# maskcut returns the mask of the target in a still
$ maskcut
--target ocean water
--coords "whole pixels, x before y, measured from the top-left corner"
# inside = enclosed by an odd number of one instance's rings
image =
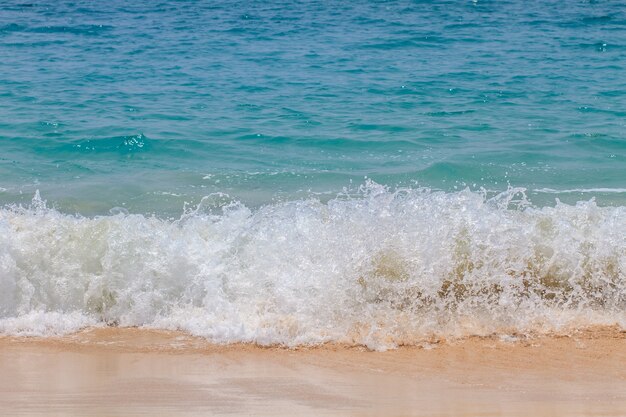
[[[516,1],[244,2],[110,2],[66,1],[4,2],[0,4],[0,334],[57,335],[96,325],[143,326],[187,331],[219,343],[242,342],[294,345],[340,342],[381,349],[428,340],[490,334],[568,333],[593,324],[626,326],[626,3],[619,1]]]

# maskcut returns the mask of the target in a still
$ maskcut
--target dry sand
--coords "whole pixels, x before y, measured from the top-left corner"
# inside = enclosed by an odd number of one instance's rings
[[[626,333],[616,328],[598,328],[580,332],[570,337],[541,337],[530,340],[491,338],[471,338],[457,343],[442,343],[426,348],[406,347],[386,352],[372,352],[359,348],[332,346],[293,350],[242,345],[216,346],[180,333],[133,329],[100,328],[57,339],[0,337],[0,416],[204,416],[208,415],[405,416],[626,416]]]

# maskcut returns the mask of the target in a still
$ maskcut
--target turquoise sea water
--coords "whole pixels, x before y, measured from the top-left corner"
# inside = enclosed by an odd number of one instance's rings
[[[310,191],[334,195],[343,188],[362,184],[365,176],[381,184],[422,186],[451,191],[465,187],[504,191],[508,185],[527,188],[542,205],[557,198],[573,201],[594,197],[606,204],[623,204],[626,197],[626,3],[619,1],[519,1],[347,2],[343,4],[312,2],[95,2],[8,2],[1,4],[0,19],[0,202],[29,201],[37,188],[49,202],[69,213],[99,214],[119,205],[133,212],[180,214],[184,201],[195,202],[211,192],[223,192],[255,206],[279,199],[302,198]]]
[[[494,332],[562,332],[590,324],[626,324],[626,3],[620,0],[554,1],[205,2],[193,1],[108,1],[4,1],[0,8],[0,333],[48,335],[105,323],[182,329],[217,341],[298,344],[337,341],[380,348],[416,343],[433,335],[451,337]]]

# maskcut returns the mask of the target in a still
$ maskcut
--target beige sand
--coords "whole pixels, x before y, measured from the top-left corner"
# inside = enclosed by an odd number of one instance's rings
[[[202,340],[171,332],[107,328],[93,329],[60,339],[0,338],[0,416],[204,416],[208,415],[407,416],[626,416],[626,333],[615,328],[592,329],[569,337],[543,337],[528,341],[513,341],[496,338],[474,338],[455,343],[440,343],[430,348],[403,348],[387,352],[370,352],[363,349],[334,346],[294,350],[248,346],[212,346]]]

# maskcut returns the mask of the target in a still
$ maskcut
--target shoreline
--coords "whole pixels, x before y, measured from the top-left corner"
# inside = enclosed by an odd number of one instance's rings
[[[626,332],[616,327],[598,327],[581,331],[571,336],[544,336],[516,341],[500,337],[474,337],[454,342],[442,342],[427,348],[403,347],[385,352],[373,352],[361,347],[334,345],[294,348],[247,345],[214,345],[203,339],[176,332],[131,328],[91,328],[75,334],[58,338],[0,337],[0,414],[22,416],[128,416],[151,415],[176,416],[216,415],[438,416],[455,415],[557,416],[626,415]]]

